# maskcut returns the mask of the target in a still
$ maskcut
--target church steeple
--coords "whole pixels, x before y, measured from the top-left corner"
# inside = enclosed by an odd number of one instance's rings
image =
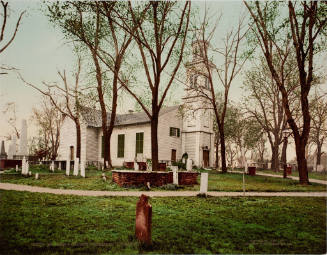
[[[203,60],[207,53],[208,46],[208,42],[207,41],[199,40],[194,40],[192,44],[192,51],[193,55],[192,62],[195,62]]]

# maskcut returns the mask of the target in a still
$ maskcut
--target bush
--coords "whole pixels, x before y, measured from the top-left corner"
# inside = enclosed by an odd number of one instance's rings
[[[177,161],[179,162],[172,162],[173,167],[174,166],[178,166],[179,169],[186,169],[186,164],[181,161]]]

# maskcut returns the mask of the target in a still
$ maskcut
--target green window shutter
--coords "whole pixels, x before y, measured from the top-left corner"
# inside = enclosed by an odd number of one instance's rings
[[[144,134],[143,132],[141,133],[136,133],[136,154],[139,153],[143,153],[143,146],[144,138]]]
[[[101,157],[104,158],[104,138],[102,135],[101,144],[102,142],[101,153]]]
[[[170,127],[170,136],[173,136],[173,129],[174,128]]]
[[[177,137],[180,137],[180,129],[178,127],[177,132]]]
[[[124,141],[125,135],[123,134],[119,134],[118,136],[118,140],[117,147],[118,145],[117,152],[117,157],[119,158],[124,157]]]

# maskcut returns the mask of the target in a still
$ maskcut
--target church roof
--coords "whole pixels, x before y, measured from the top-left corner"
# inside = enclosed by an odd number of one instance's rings
[[[117,114],[116,117],[115,122],[115,126],[131,125],[135,124],[139,124],[150,123],[150,119],[149,118],[145,112],[137,112],[135,113],[121,114]],[[100,127],[102,126],[102,122],[101,111],[99,110],[86,107],[83,107],[81,113],[83,118],[86,122],[89,127]],[[160,116],[167,113],[176,110],[174,109],[178,109],[179,105],[175,106],[173,106],[162,108],[159,115]],[[109,125],[111,115],[109,111],[108,113],[107,122]]]

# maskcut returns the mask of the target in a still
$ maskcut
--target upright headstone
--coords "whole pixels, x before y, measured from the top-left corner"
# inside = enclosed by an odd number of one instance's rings
[[[200,188],[200,193],[202,194],[206,194],[208,190],[208,173],[201,173]]]
[[[67,160],[66,163],[66,175],[69,176],[70,174],[70,160]]]
[[[151,235],[152,215],[152,207],[148,202],[148,196],[142,194],[136,206],[136,216],[135,231],[135,235],[137,239],[138,240],[142,243],[149,245],[151,244]]]
[[[36,173],[35,175],[35,179],[38,180],[39,178],[39,173]]]
[[[18,165],[16,165],[16,172],[18,172]]]
[[[59,161],[58,166],[58,170],[62,170],[61,167],[61,161]]]
[[[173,184],[178,185],[178,166],[171,166],[171,167],[173,174]]]
[[[74,161],[74,170],[73,175],[76,176],[78,175],[79,169],[79,158],[76,158]]]
[[[22,160],[22,172],[21,170],[22,175],[25,175],[26,173],[26,164],[25,155]]]
[[[82,160],[80,166],[81,172],[81,176],[85,178],[85,162],[83,161]]]
[[[12,137],[11,143],[8,150],[8,159],[13,159],[13,156],[16,155],[16,136],[15,133]]]
[[[1,143],[1,144],[0,158],[6,158],[7,156],[6,152],[5,151],[5,145],[3,140]]]
[[[191,171],[192,169],[192,160],[191,159],[187,159],[186,168],[187,171]]]
[[[25,119],[22,120],[22,125],[20,137],[20,142],[19,155],[26,155],[28,154],[27,139],[27,123]]]
[[[51,163],[51,168],[50,168],[53,173],[55,169],[53,168],[55,168],[54,163],[54,162],[53,160]]]
[[[134,165],[134,170],[138,171],[139,170],[139,166],[137,162],[135,160]]]

